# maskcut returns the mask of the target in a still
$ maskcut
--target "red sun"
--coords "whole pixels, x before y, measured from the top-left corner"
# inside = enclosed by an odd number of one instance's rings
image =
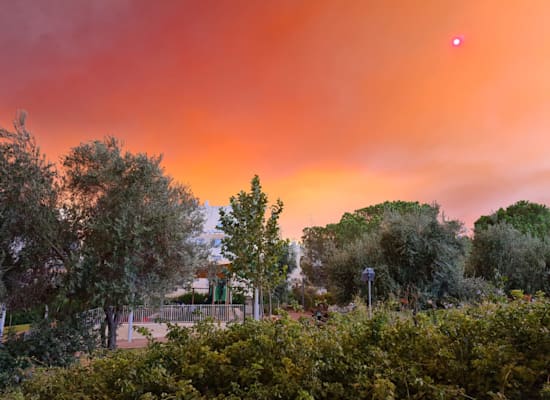
[[[453,37],[451,42],[453,47],[457,47],[461,46],[463,42],[463,38],[459,36],[454,36],[456,37]]]

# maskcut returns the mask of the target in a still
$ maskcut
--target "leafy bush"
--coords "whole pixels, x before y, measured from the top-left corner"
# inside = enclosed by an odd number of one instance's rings
[[[318,293],[318,289],[311,286],[306,286],[303,290],[302,294],[302,286],[293,286],[291,290],[292,290],[291,295],[289,299],[289,305],[292,307],[293,304],[297,304],[302,305],[302,298],[306,306],[302,308],[308,311],[314,309],[319,303],[334,304],[334,298],[330,292]]]
[[[65,367],[70,365],[78,359],[77,352],[91,353],[97,346],[98,342],[97,335],[81,322],[76,321],[54,322],[44,319],[32,325],[30,331],[24,334],[9,333],[6,341],[0,345],[0,388],[22,381],[32,373],[32,369],[36,366],[58,366]]]
[[[232,303],[235,304],[245,304],[246,302],[246,298],[244,294],[235,292],[235,293],[232,294]]]
[[[175,298],[171,299],[172,302],[180,304],[210,304],[209,295],[195,292],[194,294],[192,293],[186,293]]]
[[[305,320],[297,322],[283,318],[277,321],[250,321],[221,330],[210,324],[201,324],[192,329],[171,327],[166,344],[153,342],[145,352],[115,352],[112,356],[94,361],[89,365],[46,371],[23,383],[18,392],[7,394],[5,398],[12,400],[32,395],[32,399],[195,399],[391,399],[467,399],[488,400],[542,399],[550,393],[547,382],[550,371],[550,301],[542,299],[533,302],[515,301],[509,304],[489,304],[457,310],[444,310],[421,313],[412,318],[399,313],[378,310],[371,319],[362,306],[347,315],[333,315],[327,324],[318,327]]]
[[[44,314],[44,311],[42,307],[38,307],[28,310],[22,310],[12,311],[8,310],[6,318],[6,323],[11,326],[31,323],[38,320],[43,318]]]
[[[197,292],[193,293],[186,293],[177,297],[171,299],[171,303],[184,304],[211,304],[211,298],[209,294],[198,293]],[[244,294],[236,292],[232,292],[232,304],[245,304],[245,298]]]
[[[490,225],[485,229],[476,229],[468,262],[468,271],[471,275],[482,277],[501,287],[507,292],[514,289],[523,289],[526,293],[533,294],[539,290],[550,291],[550,242],[548,237],[533,236],[529,233],[525,233],[504,222]]]

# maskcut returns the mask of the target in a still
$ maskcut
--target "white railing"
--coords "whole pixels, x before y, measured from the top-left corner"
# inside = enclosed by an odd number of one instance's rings
[[[91,326],[99,326],[105,319],[105,313],[103,309],[101,308],[96,308],[84,312],[80,314],[81,318],[87,323]]]
[[[197,304],[195,305],[167,305],[159,307],[155,307],[137,306],[133,308],[133,323],[179,322],[184,323],[193,323],[206,320],[211,319],[217,322],[244,322],[246,313],[245,306],[240,304],[220,305],[213,305]],[[99,326],[105,318],[105,314],[103,308],[96,308],[83,313],[83,316],[95,326]],[[130,311],[130,307],[124,307],[119,323],[127,323]]]
[[[217,322],[244,322],[245,314],[245,306],[236,304],[228,305],[210,305],[199,304],[195,305],[168,305],[160,307],[151,307],[139,306],[133,308],[133,323],[175,322],[192,323],[208,319],[212,319]],[[127,323],[130,309],[125,306],[120,321],[122,323]]]

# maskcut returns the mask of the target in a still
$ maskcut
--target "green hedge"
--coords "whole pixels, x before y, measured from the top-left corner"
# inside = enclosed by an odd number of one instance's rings
[[[144,352],[117,352],[106,358],[96,360],[87,366],[44,371],[22,385],[19,392],[6,395],[6,399],[211,399],[362,399],[376,400],[401,399],[519,399],[550,399],[550,304],[546,299],[531,303],[518,301],[508,304],[489,304],[478,307],[418,314],[414,319],[397,313],[378,311],[371,320],[363,308],[347,315],[334,315],[327,324],[319,327],[306,320],[295,322],[284,318],[278,321],[249,322],[222,330],[208,324],[198,326],[195,331],[173,327],[167,344],[154,343]]]
[[[197,293],[191,294],[193,293],[187,293],[171,299],[169,300],[173,303],[182,304],[211,304],[211,298],[209,294]],[[245,297],[242,293],[234,292],[232,295],[232,304],[245,304]]]
[[[175,298],[170,299],[171,303],[186,304],[210,304],[209,296],[210,295],[196,292],[198,293],[186,293]]]

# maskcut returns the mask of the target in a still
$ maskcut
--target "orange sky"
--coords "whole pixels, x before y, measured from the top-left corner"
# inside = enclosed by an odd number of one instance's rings
[[[225,205],[230,195],[248,187],[253,174],[259,174],[272,200],[279,196],[286,205],[281,221],[285,237],[299,238],[303,227],[337,221],[342,213],[386,200],[439,201],[447,216],[463,220],[469,227],[477,217],[522,199],[550,204],[550,22],[550,1],[343,0],[322,1],[156,0],[0,0],[0,125],[8,127],[18,107],[29,111],[29,125],[45,153],[54,160],[82,141],[113,135],[123,139],[130,150],[164,154],[167,172],[190,186],[199,199]],[[454,35],[464,36],[463,46],[454,49],[450,44]]]

